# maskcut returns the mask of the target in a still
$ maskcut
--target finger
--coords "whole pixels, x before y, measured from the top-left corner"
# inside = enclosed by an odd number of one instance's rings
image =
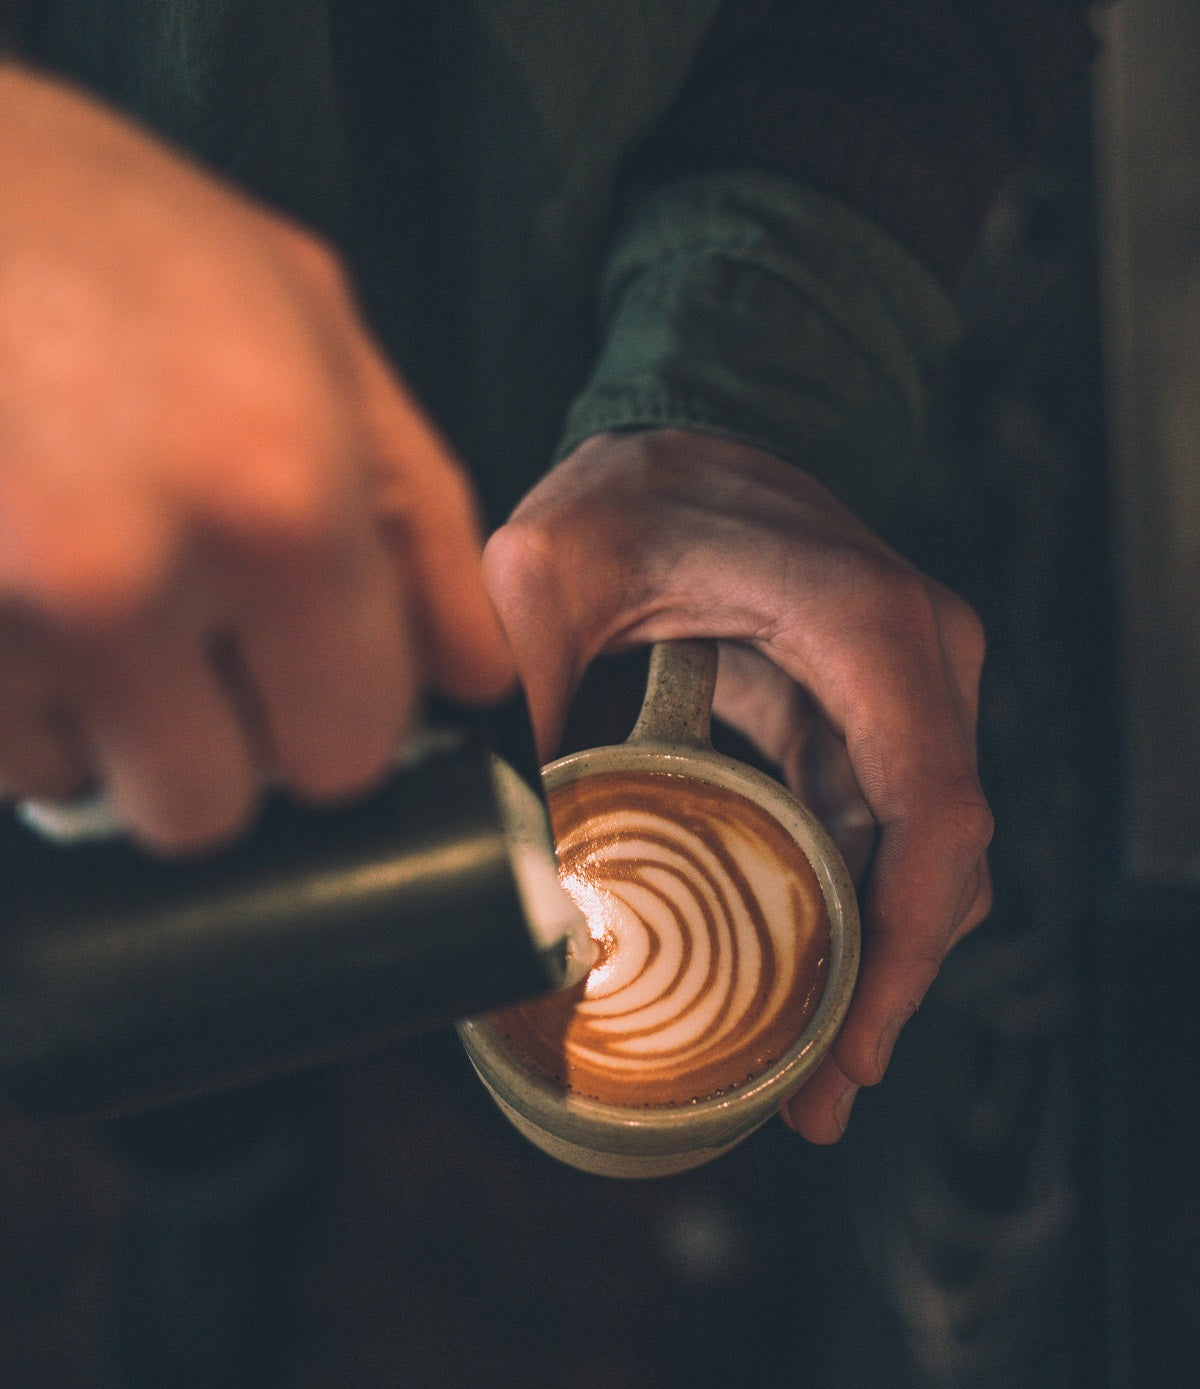
[[[937,617],[937,629],[943,660],[943,667],[948,685],[954,692],[961,718],[964,740],[975,757],[982,671],[986,654],[986,641],[983,626],[975,611],[956,594],[933,581],[927,580]]]
[[[186,853],[215,847],[233,838],[247,823],[258,795],[259,775],[244,728],[196,633],[181,631],[178,623],[158,622],[133,631],[109,632],[74,657],[74,696],[82,731],[95,758],[98,774],[119,823],[150,848],[169,853]]]
[[[884,825],[871,870],[863,913],[864,944],[862,969],[850,1009],[835,1046],[841,1070],[858,1084],[873,1084],[883,1076],[901,1028],[915,1012],[974,905],[982,905],[977,888],[983,852],[990,832],[990,818],[981,797],[962,801],[958,817],[949,802],[914,813],[897,823]]]
[[[827,1055],[803,1087],[781,1107],[781,1116],[786,1124],[811,1142],[819,1144],[830,1144],[839,1140],[845,1131],[859,1087],[841,1071],[834,1056]]]
[[[169,568],[179,529],[161,503],[113,465],[113,454],[100,448],[95,439],[69,437],[63,445],[70,460],[53,451],[28,460],[28,468],[9,467],[9,459],[0,457],[0,595],[14,606],[7,612],[34,613],[51,625],[86,631],[135,606]]]
[[[239,588],[233,636],[237,660],[226,675],[244,724],[261,733],[263,763],[297,796],[314,801],[338,800],[365,791],[392,767],[397,749],[415,721],[421,686],[421,670],[404,591],[404,578],[383,548],[377,535],[364,525],[354,542],[313,547],[291,556],[263,555]]]
[[[179,466],[171,473],[173,511],[192,520],[182,537],[174,570],[188,579],[186,588],[169,574],[160,581],[153,602],[172,601],[219,663],[218,675],[260,765],[301,800],[336,801],[362,792],[385,775],[411,722],[424,671],[405,605],[407,575],[392,558],[373,520],[368,448],[361,419],[355,413],[354,380],[342,372],[335,393],[323,373],[294,369],[285,385],[228,407],[215,434],[197,423],[190,440],[178,439]]]
[[[809,740],[806,781],[809,791],[809,805],[828,831],[840,851],[853,883],[861,889],[877,845],[878,825],[859,787],[845,743],[818,717]]]
[[[783,670],[745,643],[721,642],[717,677],[713,701],[713,713],[748,739],[756,749],[782,770],[788,783],[796,793],[806,797],[805,775],[808,762],[807,750],[815,718],[812,704],[798,684]]]
[[[876,825],[856,781],[844,743],[815,711],[807,693],[785,672],[746,644],[726,642],[721,644],[713,712],[738,731],[779,768],[786,785],[815,814],[833,838],[856,884],[861,882],[874,847]]]
[[[960,917],[951,934],[950,945],[951,949],[983,922],[991,912],[993,901],[993,888],[989,865],[985,856],[980,861],[976,873],[964,892]]]
[[[839,671],[816,689],[832,719],[842,725],[856,780],[881,832],[864,903],[864,964],[853,1002],[837,1042],[838,1064],[858,1084],[872,1084],[882,1076],[898,1031],[923,998],[963,918],[963,902],[976,878],[992,831],[991,816],[979,784],[956,693],[946,686],[940,646],[932,618],[922,625],[919,609],[898,626],[869,632]]]
[[[0,615],[0,732],[0,794],[12,798],[62,799],[76,794],[86,786],[91,776],[91,763],[44,651],[22,623]]]
[[[828,1055],[803,1087],[784,1104],[780,1113],[786,1124],[811,1142],[825,1144],[837,1141],[845,1131],[860,1086],[848,1078],[839,1066],[835,1052]],[[982,862],[967,891],[970,899],[951,943],[959,940],[985,917],[991,905],[991,891],[986,862]]]
[[[397,553],[411,582],[413,603],[433,683],[449,697],[483,704],[509,693],[516,677],[513,657],[502,628],[484,588],[480,572],[482,534],[472,489],[445,442],[368,342],[361,340],[357,356],[368,428],[367,445],[377,462],[371,501],[380,530]]]
[[[60,800],[73,797],[85,790],[91,779],[90,764],[67,717],[50,710],[36,708],[25,711],[24,717],[1,713],[6,725],[0,736],[0,797],[11,800],[25,799]]]

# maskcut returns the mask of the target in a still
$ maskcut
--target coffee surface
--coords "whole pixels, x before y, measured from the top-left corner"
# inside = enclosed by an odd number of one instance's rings
[[[769,813],[739,794],[688,777],[656,772],[612,772],[586,777],[555,789],[549,799],[562,883],[586,915],[600,958],[586,980],[576,987],[494,1015],[493,1021],[518,1056],[546,1077],[583,1096],[634,1107],[680,1105],[730,1092],[757,1077],[794,1045],[821,995],[829,953],[829,921],[819,881],[803,850]]]

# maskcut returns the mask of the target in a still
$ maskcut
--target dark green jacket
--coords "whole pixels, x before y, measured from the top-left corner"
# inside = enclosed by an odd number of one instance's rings
[[[777,0],[409,0],[30,0],[9,15],[11,34],[24,55],[73,77],[339,243],[354,268],[365,307],[388,348],[473,466],[495,523],[556,457],[596,430],[684,424],[762,445],[807,467],[873,520],[903,481],[931,370],[955,335],[952,283],[992,197],[1020,157],[1062,76],[1087,59],[1081,7],[1028,0]]]

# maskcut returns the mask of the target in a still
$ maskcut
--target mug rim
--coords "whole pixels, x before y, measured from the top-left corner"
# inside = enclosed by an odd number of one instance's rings
[[[642,740],[585,749],[557,759],[542,769],[546,792],[586,776],[619,771],[651,771],[690,778],[744,795],[776,819],[799,845],[817,875],[829,919],[830,959],[820,999],[794,1044],[754,1080],[724,1095],[674,1105],[626,1106],[574,1094],[513,1057],[487,1016],[465,1020],[458,1025],[472,1063],[488,1086],[535,1125],[567,1141],[581,1142],[579,1130],[586,1126],[588,1148],[615,1153],[642,1153],[671,1135],[686,1136],[686,1147],[702,1141],[731,1142],[763,1122],[811,1073],[828,1050],[846,1015],[857,976],[860,947],[860,927],[856,893],[837,846],[812,812],[781,783],[755,767],[708,748]],[[744,1125],[731,1125],[735,1113],[746,1116]]]

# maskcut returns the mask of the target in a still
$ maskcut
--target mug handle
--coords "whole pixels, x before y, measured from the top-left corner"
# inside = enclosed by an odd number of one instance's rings
[[[688,639],[655,643],[651,650],[646,691],[637,721],[627,743],[665,743],[711,751],[711,710],[717,670],[717,642],[710,639]]]

